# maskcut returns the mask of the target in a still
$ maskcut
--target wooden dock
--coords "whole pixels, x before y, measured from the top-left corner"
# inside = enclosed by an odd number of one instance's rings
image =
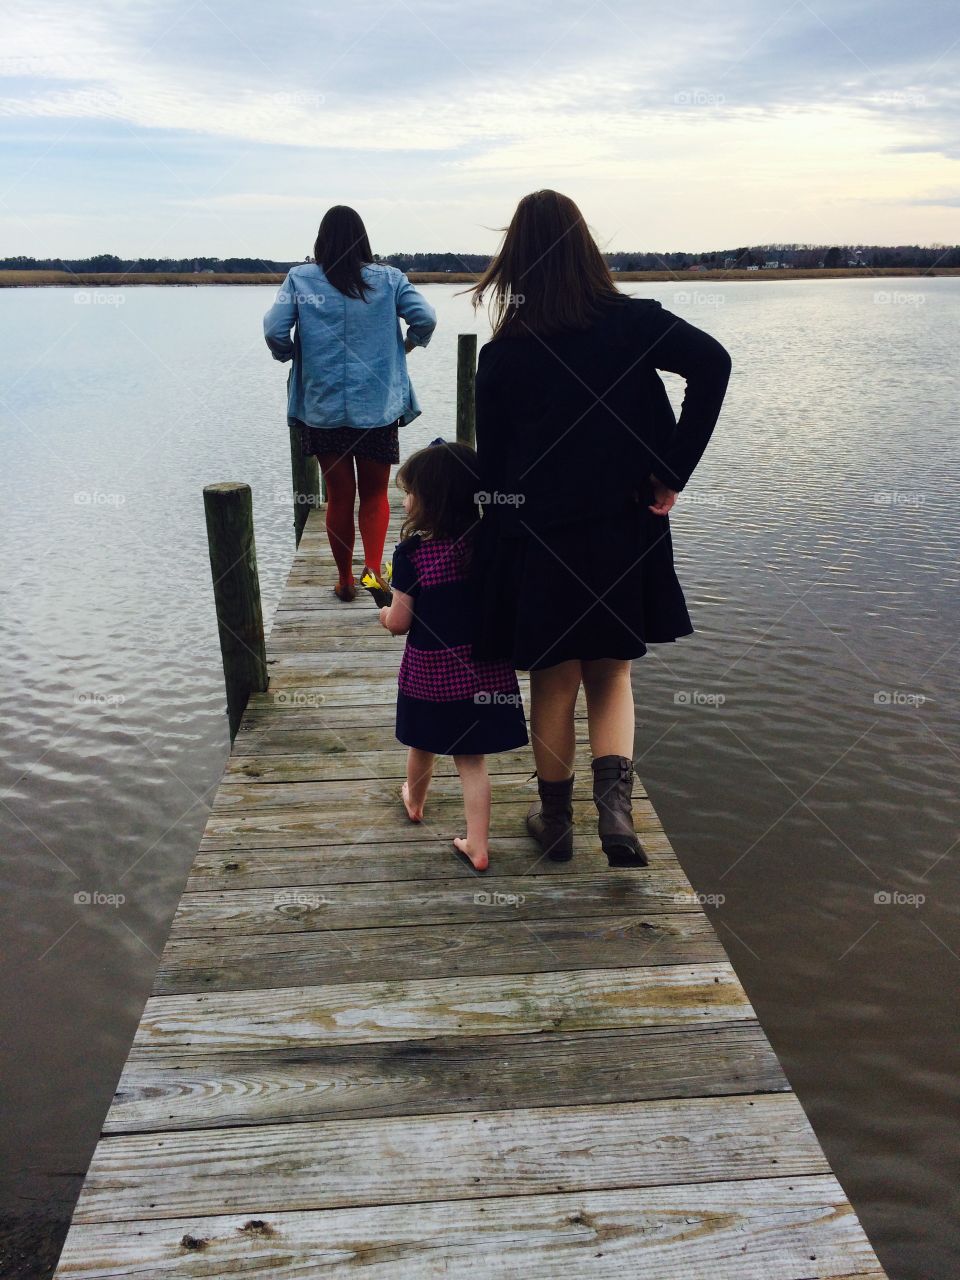
[[[885,1276],[645,795],[637,788],[636,821],[652,860],[644,871],[610,872],[597,844],[585,722],[578,736],[575,859],[565,866],[542,860],[522,821],[535,788],[530,748],[490,758],[494,776],[491,872],[477,877],[451,855],[451,836],[462,831],[461,802],[452,761],[440,764],[423,826],[408,823],[398,794],[406,754],[394,738],[395,679],[403,642],[379,628],[367,593],[345,607],[330,594],[335,577],[319,511],[309,517],[268,641],[270,689],[250,699],[66,1240],[56,1277],[309,1277],[359,1273],[371,1277],[640,1277],[652,1280],[788,1280]]]

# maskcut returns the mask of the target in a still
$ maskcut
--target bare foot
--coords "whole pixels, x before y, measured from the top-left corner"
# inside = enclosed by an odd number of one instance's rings
[[[488,851],[476,852],[469,847],[469,843],[466,838],[456,837],[453,841],[456,848],[467,857],[477,871],[483,871],[487,869],[489,865]]]
[[[401,795],[408,817],[411,822],[421,822],[423,817],[423,806],[417,807],[413,806],[409,799],[409,790],[408,783],[404,781],[401,788]]]

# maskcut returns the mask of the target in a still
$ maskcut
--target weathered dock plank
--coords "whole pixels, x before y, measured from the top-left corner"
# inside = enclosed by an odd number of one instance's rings
[[[61,1264],[62,1277],[149,1276],[188,1278],[258,1274],[282,1280],[301,1280],[359,1269],[375,1280],[470,1275],[498,1278],[522,1276],[550,1280],[565,1274],[595,1280],[833,1280],[885,1280],[843,1191],[832,1176],[822,1175],[502,1198],[418,1203],[414,1213],[405,1205],[380,1205],[344,1210],[270,1213],[266,1219],[243,1213],[75,1225],[68,1238]]]
[[[392,979],[401,963],[406,976],[420,978],[498,974],[509,968],[516,973],[637,965],[709,962],[726,958],[718,937],[701,912],[628,915],[611,914],[555,919],[483,919],[464,928],[461,922],[438,925],[351,929],[322,928],[270,936],[231,933],[170,938],[161,958],[154,987],[157,995],[213,990],[262,989],[310,984]]]
[[[387,779],[374,772],[365,779],[345,779],[289,782],[277,780],[272,782],[227,780],[221,783],[213,803],[213,813],[253,812],[277,808],[288,812],[298,809],[335,809],[345,820],[363,822],[370,812],[369,795],[371,782],[384,782],[388,795],[399,798],[399,778]],[[535,793],[521,770],[514,773],[500,773],[493,801],[499,817],[503,818],[503,806],[511,805],[510,814],[517,810],[522,817]],[[440,774],[433,779],[423,824],[428,830],[433,823],[432,815],[446,806],[456,814],[461,803],[459,779],[455,776]],[[577,779],[573,795],[575,826],[592,829],[595,818],[587,782]],[[654,812],[640,790],[634,797],[635,812],[644,817],[651,818]],[[388,813],[383,816],[388,822],[397,815]]]
[[[524,833],[523,817],[534,790],[530,747],[490,759],[493,794],[490,873],[475,877],[449,851],[463,818],[453,762],[439,761],[424,824],[408,824],[398,794],[405,754],[393,738],[395,679],[402,643],[378,630],[368,597],[344,607],[329,594],[333,570],[319,512],[309,518],[267,645],[270,687],[249,701],[76,1210],[57,1277],[272,1277],[289,1280],[362,1271],[370,1277],[639,1277],[651,1280],[882,1280],[883,1271],[644,792],[636,787],[636,821],[652,860],[641,872],[611,872],[597,846],[585,718],[578,710],[575,857],[568,865],[548,862]]]
[[[128,1135],[103,1138],[91,1163],[74,1216],[77,1222],[117,1221],[134,1214],[150,1219],[227,1211],[255,1214],[293,1209],[379,1205],[568,1191],[761,1177],[773,1171],[779,1178],[829,1172],[828,1164],[793,1094],[773,1094],[623,1102],[614,1105],[543,1107],[405,1117],[387,1117]]]
[[[185,893],[172,924],[172,937],[312,931],[321,928],[355,930],[366,928],[456,922],[479,923],[493,919],[508,920],[551,919],[619,913],[630,916],[646,904],[646,886],[637,885],[636,877],[619,877],[598,871],[595,875],[569,877],[525,876],[497,878],[496,888],[478,888],[470,881],[378,881],[357,885],[297,886],[282,890],[256,889]]]
[[[352,883],[405,879],[442,881],[450,878],[448,837],[427,831],[418,839],[377,841],[375,858],[370,855],[371,842],[346,844],[341,841],[299,845],[220,849],[207,840],[194,863],[187,884],[188,890]],[[666,860],[671,848],[661,829],[638,822],[637,826],[652,854],[664,854],[664,863],[658,861],[645,870],[642,888],[648,900],[669,903],[669,910],[695,909],[699,904],[689,882],[677,865]],[[511,836],[497,840],[497,865],[485,878],[491,882],[505,876],[541,876],[560,877],[570,874],[570,866],[533,857],[527,837]],[[574,840],[575,857],[572,864],[581,874],[601,871],[607,864],[589,833],[583,833]]]
[[[461,978],[357,983],[150,997],[132,1044],[139,1051],[149,1045],[184,1050],[283,1048],[298,1045],[422,1040],[452,1034],[461,1036],[641,1026],[657,1023],[679,1024],[755,1017],[753,1011],[729,963],[663,966],[486,976],[482,982]]]
[[[222,1127],[338,1117],[441,1113],[538,1106],[543,1100],[545,1079],[555,1105],[585,1105],[658,1098],[763,1093],[790,1089],[757,1021],[747,1021],[690,1027],[674,1025],[515,1036],[443,1037],[417,1044],[388,1042],[231,1053],[169,1053],[154,1049],[130,1054],[105,1126],[106,1133]]]

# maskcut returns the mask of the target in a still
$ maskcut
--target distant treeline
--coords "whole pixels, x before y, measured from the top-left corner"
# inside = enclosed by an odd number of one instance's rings
[[[624,271],[678,270],[700,266],[709,269],[763,267],[775,263],[780,267],[803,268],[862,266],[867,267],[960,267],[960,245],[906,246],[824,245],[775,244],[758,246],[746,246],[700,253],[620,251],[602,255],[612,269]],[[489,255],[436,253],[395,253],[380,259],[406,271],[482,271],[490,264]]]
[[[111,254],[100,254],[92,257],[79,259],[37,259],[21,256],[0,259],[0,270],[53,270],[83,273],[124,273],[135,274],[198,273],[203,272],[237,274],[286,272],[293,263],[246,258],[219,259],[202,257],[178,259],[141,258],[136,260],[120,258]]]
[[[905,268],[960,267],[960,246],[901,246],[772,244],[696,253],[613,252],[603,255],[612,269],[625,271],[741,268],[754,266],[805,268],[862,266],[866,268],[901,267]],[[81,259],[38,259],[22,256],[0,258],[0,271],[54,270],[87,273],[195,273],[240,274],[286,272],[295,262],[244,258],[122,259],[109,253]],[[489,265],[490,255],[423,252],[376,255],[376,260],[393,265],[406,272],[481,272]]]

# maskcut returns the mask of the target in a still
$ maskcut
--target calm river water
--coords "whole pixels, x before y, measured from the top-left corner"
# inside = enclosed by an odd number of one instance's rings
[[[674,521],[674,543],[697,634],[635,664],[639,769],[694,886],[718,901],[707,909],[834,1166],[894,1280],[947,1280],[960,1273],[957,1203],[960,956],[958,802],[958,374],[960,279],[923,278],[629,285],[718,336],[735,364],[720,426]],[[252,484],[265,617],[270,619],[292,556],[285,373],[263,346],[259,322],[275,291],[264,287],[140,288],[121,290],[0,290],[0,424],[3,460],[0,785],[5,1047],[4,1276],[49,1274],[147,993],[229,746],[209,573],[201,494],[204,483],[242,478]],[[452,286],[425,287],[441,319],[432,346],[410,358],[425,415],[403,433],[405,453],[454,428],[456,332],[487,332]],[[663,375],[676,407],[684,384]]]

